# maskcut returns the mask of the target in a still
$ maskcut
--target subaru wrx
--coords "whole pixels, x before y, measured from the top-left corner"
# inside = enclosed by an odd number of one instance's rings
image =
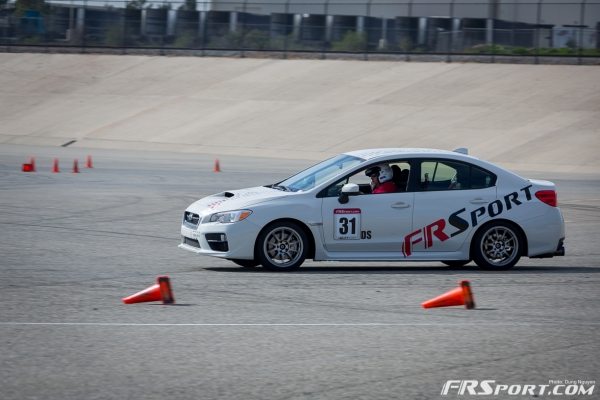
[[[384,148],[347,152],[321,162],[282,181],[264,186],[222,192],[200,199],[189,206],[183,213],[180,248],[199,254],[227,259],[243,267],[261,266],[272,271],[291,271],[300,267],[306,259],[321,261],[440,261],[450,266],[461,266],[473,261],[482,269],[501,270],[512,268],[521,257],[542,258],[564,255],[565,225],[558,203],[555,184],[549,181],[524,178],[495,164],[468,155],[466,149],[451,151],[430,149]],[[376,191],[373,182],[386,183],[394,190],[383,193]]]

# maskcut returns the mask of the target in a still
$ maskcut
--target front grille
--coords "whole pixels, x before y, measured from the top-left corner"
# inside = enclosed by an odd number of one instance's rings
[[[186,226],[194,229],[198,226],[200,218],[201,217],[197,214],[190,212],[185,211],[187,212],[184,213],[183,224]]]
[[[182,237],[182,243],[196,248],[201,248],[201,247],[198,240],[193,239],[183,236]]]

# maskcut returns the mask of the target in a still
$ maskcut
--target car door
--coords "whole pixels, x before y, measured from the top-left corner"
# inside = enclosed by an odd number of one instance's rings
[[[336,191],[331,191],[330,195],[322,199],[323,242],[327,251],[334,252],[396,252],[398,256],[402,256],[402,241],[405,234],[411,231],[414,196],[413,192],[400,192],[376,194],[361,194],[349,197],[349,201],[345,204],[340,204]],[[362,188],[368,187],[368,179],[364,175],[364,170],[338,184],[339,189],[344,182],[357,183]],[[408,163],[398,164],[407,167]]]
[[[405,242],[405,247],[409,254],[424,252],[447,252],[458,251],[465,242],[472,228],[472,213],[481,214],[481,210],[485,210],[488,204],[496,200],[497,194],[495,183],[496,179],[494,175],[475,166],[467,163],[441,159],[419,160],[418,165],[420,180],[414,199],[413,230]]]

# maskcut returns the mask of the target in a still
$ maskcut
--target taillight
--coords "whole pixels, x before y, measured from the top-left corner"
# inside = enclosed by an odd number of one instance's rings
[[[535,192],[535,195],[539,200],[553,207],[557,207],[558,203],[557,199],[557,195],[556,191],[552,190],[543,190]]]

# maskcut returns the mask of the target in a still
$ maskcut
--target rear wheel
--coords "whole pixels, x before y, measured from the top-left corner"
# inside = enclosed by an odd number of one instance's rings
[[[274,223],[262,231],[257,240],[257,258],[265,269],[276,271],[292,271],[298,269],[302,264],[306,258],[308,250],[308,239],[306,233],[297,223],[283,221]]]
[[[511,224],[500,222],[496,222],[482,228],[474,237],[473,250],[473,259],[480,268],[491,270],[504,270],[512,268],[520,259],[523,247],[523,242],[520,232]]]
[[[229,259],[236,264],[242,267],[248,268],[255,267],[260,264],[259,262],[255,260],[239,259]]]

